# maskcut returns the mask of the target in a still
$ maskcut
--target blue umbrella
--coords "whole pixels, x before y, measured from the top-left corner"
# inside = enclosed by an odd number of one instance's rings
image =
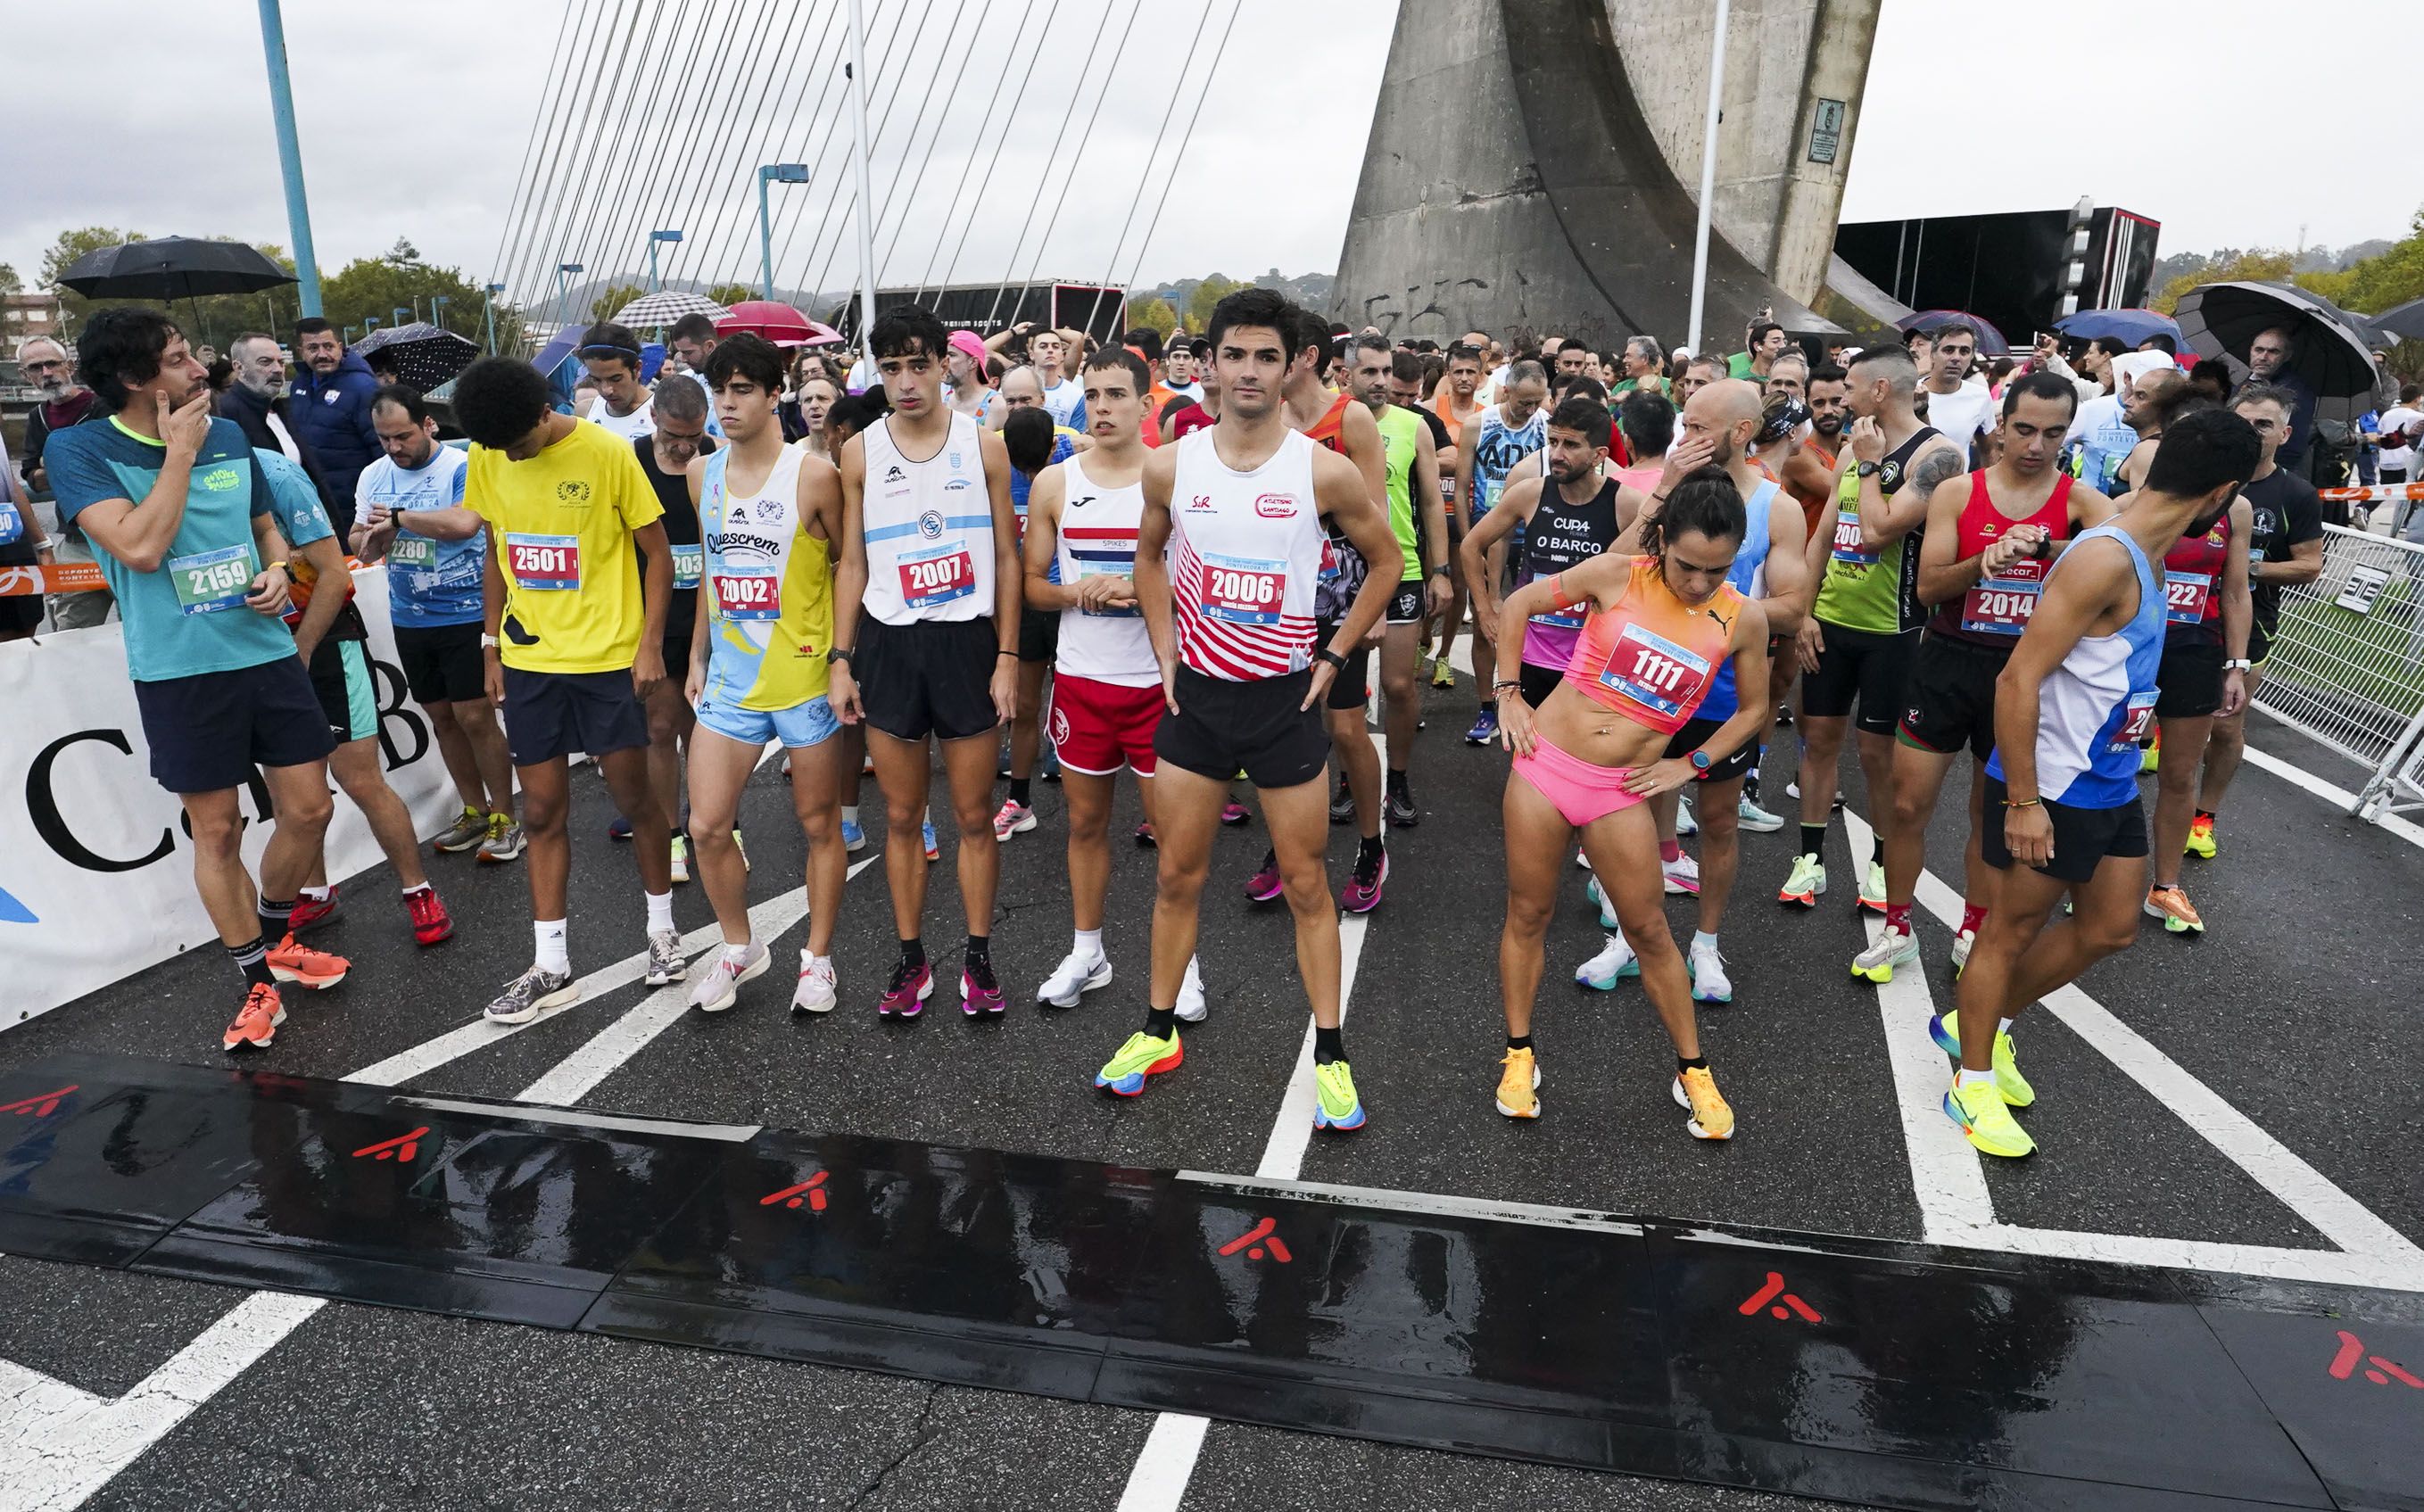
[[[2158,336],[2168,338],[2175,352],[2186,350],[2188,345],[2176,320],[2145,309],[2101,309],[2080,310],[2055,323],[2054,330],[2081,340],[2112,339],[2124,342],[2133,350],[2149,339]]]

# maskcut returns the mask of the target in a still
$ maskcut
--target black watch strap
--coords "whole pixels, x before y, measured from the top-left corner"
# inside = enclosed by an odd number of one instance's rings
[[[1314,654],[1316,659],[1328,663],[1337,670],[1343,671],[1347,665],[1345,658],[1327,646],[1323,646],[1316,649]]]
[[[851,648],[837,646],[828,649],[827,658],[828,663],[853,663],[854,653]]]

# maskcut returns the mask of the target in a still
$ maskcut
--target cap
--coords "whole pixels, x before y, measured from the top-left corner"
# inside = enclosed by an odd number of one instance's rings
[[[983,341],[971,331],[962,329],[951,332],[947,344],[949,349],[967,355],[975,364],[981,377],[985,373],[989,354]]]

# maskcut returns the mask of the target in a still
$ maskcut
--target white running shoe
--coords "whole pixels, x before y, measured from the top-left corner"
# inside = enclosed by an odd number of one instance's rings
[[[1679,836],[1686,836],[1698,834],[1699,827],[1693,811],[1693,807],[1688,798],[1679,799],[1677,831]]]
[[[1675,860],[1663,863],[1664,889],[1666,895],[1696,896],[1700,892],[1699,869],[1697,862],[1690,854],[1680,852]]]
[[[1603,888],[1594,876],[1587,882],[1586,892],[1587,899],[1598,906],[1600,922],[1603,929],[1613,933],[1619,931],[1619,922]]]
[[[1108,985],[1113,979],[1112,967],[1105,955],[1089,956],[1073,949],[1054,972],[1038,989],[1037,1001],[1068,1009],[1078,1004],[1084,993]]]
[[[1181,987],[1174,1011],[1180,1021],[1200,1024],[1206,1016],[1208,1005],[1201,975],[1198,958],[1191,956]]]
[[[1693,999],[1698,1003],[1729,1004],[1732,1001],[1731,984],[1725,969],[1724,958],[1714,943],[1702,943],[1696,939],[1688,953]]]
[[[765,945],[752,940],[742,962],[733,962],[728,949],[717,949],[707,970],[690,994],[690,1006],[705,1012],[719,1012],[730,1009],[737,1000],[738,986],[763,974],[771,963],[771,952]]]
[[[1603,992],[1613,990],[1621,979],[1640,977],[1638,959],[1620,932],[1610,932],[1601,952],[1575,969],[1574,979],[1578,984]]]
[[[686,968],[678,934],[672,930],[647,933],[647,962],[644,979],[646,985],[652,987],[663,986],[685,978]]]
[[[1766,810],[1746,796],[1738,800],[1738,822],[1741,829],[1754,833],[1774,833],[1782,829],[1786,821],[1782,817]]]
[[[1591,864],[1587,857],[1587,852],[1578,848],[1575,860],[1577,867],[1587,871],[1591,869]]]
[[[802,966],[791,1005],[792,1012],[822,1013],[834,1010],[837,1000],[837,979],[835,966],[830,957],[812,961],[805,947],[802,952]]]
[[[1855,956],[1850,964],[1851,976],[1882,985],[1892,981],[1897,966],[1917,965],[1922,953],[1912,931],[1889,925],[1880,931],[1874,943]]]
[[[1951,961],[1956,976],[1965,968],[1975,943],[1976,934],[1974,931],[1964,930],[1958,932],[1954,938],[1951,952]]]

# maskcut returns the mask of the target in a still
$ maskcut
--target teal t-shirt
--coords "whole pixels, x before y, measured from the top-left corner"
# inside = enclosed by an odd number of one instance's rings
[[[279,619],[246,607],[244,597],[263,565],[253,542],[251,518],[273,510],[272,489],[242,430],[232,421],[215,419],[193,465],[185,511],[165,562],[157,571],[138,572],[102,549],[95,555],[120,606],[131,677],[154,682],[257,666],[295,654],[294,641]],[[113,416],[56,432],[46,441],[44,458],[63,521],[104,499],[123,499],[139,505],[155,484],[166,456],[165,443],[140,435]]]
[[[290,546],[297,549],[331,537],[334,533],[319,497],[317,488],[305,470],[279,453],[255,448],[255,460],[270,485],[270,510]]]

